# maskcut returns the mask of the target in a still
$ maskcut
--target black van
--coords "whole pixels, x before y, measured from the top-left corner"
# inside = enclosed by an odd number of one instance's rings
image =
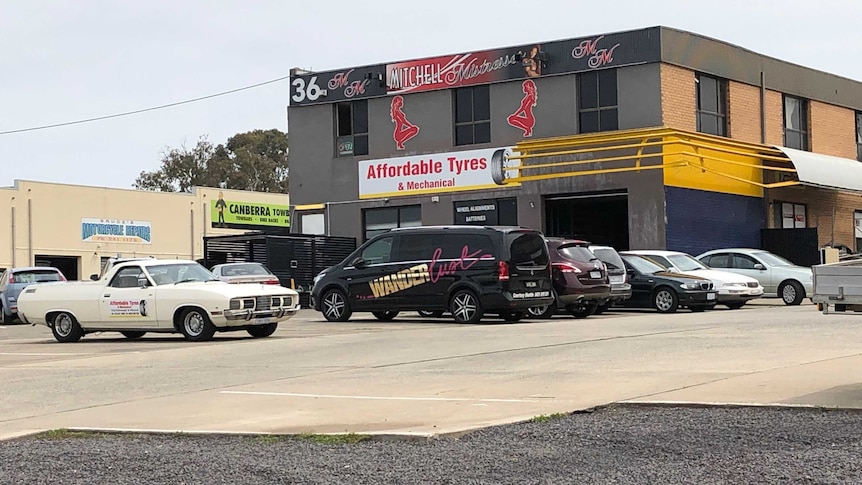
[[[524,316],[528,308],[552,303],[549,255],[543,235],[538,231],[517,227],[453,226],[426,226],[395,229],[372,238],[337,265],[328,268],[316,276],[312,290],[312,306],[330,321],[347,321],[353,312],[372,312],[377,319],[390,321],[401,311],[448,311],[458,323],[476,323],[486,314],[495,314],[508,321],[516,321]]]

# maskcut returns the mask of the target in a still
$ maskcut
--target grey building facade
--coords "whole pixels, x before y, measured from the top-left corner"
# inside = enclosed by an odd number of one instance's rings
[[[555,178],[502,187],[486,183],[484,158],[496,149],[529,140],[665,126],[737,138],[750,142],[785,144],[786,130],[777,126],[769,93],[788,93],[854,113],[862,101],[862,84],[776,60],[719,41],[663,27],[652,28],[492,50],[321,72],[294,70],[288,115],[291,146],[290,196],[296,208],[293,231],[356,237],[359,242],[392,227],[446,224],[512,224],[539,229],[550,235],[576,236],[626,249],[674,247],[691,251],[699,231],[715,230],[716,221],[698,222],[685,209],[704,205],[731,215],[737,236],[722,239],[727,244],[754,245],[760,229],[771,226],[769,193],[726,193],[694,185],[687,187],[670,187],[663,170]],[[849,157],[849,147],[862,146],[862,133],[850,125],[846,146],[817,150]],[[476,175],[462,179],[455,175],[459,164],[472,162]],[[820,127],[808,119],[805,136],[813,141]],[[744,94],[756,101],[754,108],[743,109]],[[436,172],[428,167],[436,159],[444,166]],[[714,93],[705,91],[714,78]]]

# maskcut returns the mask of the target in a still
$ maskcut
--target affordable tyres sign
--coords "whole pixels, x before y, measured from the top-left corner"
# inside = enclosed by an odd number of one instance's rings
[[[404,196],[499,188],[494,178],[500,178],[501,174],[494,175],[495,170],[506,174],[506,178],[517,176],[517,170],[510,170],[520,164],[519,160],[499,160],[495,168],[492,158],[495,152],[500,151],[511,153],[513,147],[506,147],[421,155],[364,161],[358,163],[359,179],[359,199]],[[514,186],[519,184],[509,182],[508,186]]]

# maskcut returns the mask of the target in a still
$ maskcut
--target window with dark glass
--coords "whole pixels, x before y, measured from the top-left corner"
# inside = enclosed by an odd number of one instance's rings
[[[725,80],[699,74],[696,76],[697,96],[697,132],[723,136],[727,136],[727,124],[726,120],[727,108],[726,93],[727,85]]]
[[[335,104],[336,130],[336,156],[359,156],[368,154],[368,111],[367,100],[354,100],[356,101],[344,102]]]
[[[580,133],[587,133],[618,130],[618,118],[617,69],[608,69],[583,73],[578,76],[578,124]]]
[[[795,149],[804,150],[809,150],[808,115],[808,105],[807,100],[792,96],[784,95],[783,103],[784,133],[784,146]]]
[[[857,160],[862,161],[862,112],[857,112],[855,117],[856,119],[856,133],[857,155]]]
[[[455,131],[455,145],[466,145],[486,143],[491,142],[490,117],[490,87],[485,85],[459,88],[454,91]]]
[[[377,235],[396,228],[421,226],[421,205],[413,205],[411,206],[393,207],[369,209],[364,210],[364,232],[365,240],[370,239]]]

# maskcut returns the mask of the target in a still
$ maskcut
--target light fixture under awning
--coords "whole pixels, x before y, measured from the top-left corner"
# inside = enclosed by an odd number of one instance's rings
[[[797,173],[798,179],[801,184],[829,189],[862,193],[862,163],[857,160],[820,154],[779,146],[774,146],[790,159]]]

